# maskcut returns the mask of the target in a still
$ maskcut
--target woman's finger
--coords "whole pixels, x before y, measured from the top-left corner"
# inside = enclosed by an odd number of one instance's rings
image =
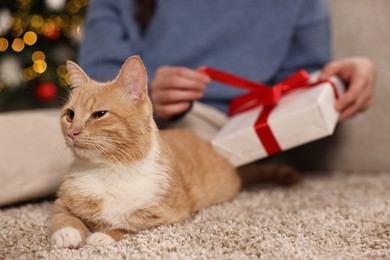
[[[358,75],[352,78],[349,86],[345,93],[340,97],[336,103],[336,110],[341,111],[348,107],[357,100],[359,96],[364,89],[366,82],[365,78]]]
[[[170,89],[172,90],[161,91],[157,91],[159,92],[152,93],[154,101],[159,104],[163,104],[176,103],[186,101],[186,102],[190,101],[197,100],[203,97],[203,91],[196,91],[188,90],[182,91],[184,90],[180,90]]]
[[[319,80],[326,80],[330,78],[332,76],[340,74],[343,70],[347,70],[345,68],[345,62],[341,61],[336,61],[338,62],[333,62],[329,63],[326,65],[324,67],[321,71],[319,78]]]
[[[185,67],[178,67],[164,66],[159,69],[156,73],[156,77],[160,77],[169,78],[179,76],[177,77],[186,78],[189,80],[192,80],[200,83],[207,84],[211,81],[211,78],[206,74],[199,71],[195,70]]]
[[[176,115],[180,114],[186,111],[190,108],[191,102],[181,102],[179,103],[175,103],[160,105],[156,104],[154,107],[156,115],[160,118],[164,120],[167,120],[171,118]]]
[[[161,80],[160,83],[159,89],[163,90],[170,89],[192,90],[195,91],[203,91],[206,87],[206,83],[188,78],[176,75],[174,76],[166,77]]]
[[[349,103],[349,105],[345,107],[341,110],[340,121],[342,121],[348,118],[349,118],[359,112],[361,112],[367,109],[372,103],[373,99],[369,89],[365,88],[353,102]]]

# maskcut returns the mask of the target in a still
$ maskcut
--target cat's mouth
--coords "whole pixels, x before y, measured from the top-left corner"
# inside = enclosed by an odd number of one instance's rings
[[[71,148],[76,149],[86,149],[87,147],[87,146],[83,144],[76,140],[69,140],[69,142],[68,143]]]

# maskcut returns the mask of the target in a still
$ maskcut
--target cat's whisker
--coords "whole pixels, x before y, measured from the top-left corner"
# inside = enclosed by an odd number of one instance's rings
[[[64,155],[65,151],[69,148],[63,143],[59,144],[57,146],[60,151],[59,152],[57,158],[57,160],[62,159],[60,158]]]
[[[64,78],[58,77],[57,84],[58,85],[64,88],[69,88],[68,85],[70,84],[63,79]]]
[[[64,96],[54,95],[54,97],[61,100],[65,102],[67,101],[67,98],[63,97]]]
[[[104,153],[105,153],[111,157],[117,162],[121,161],[111,152],[106,148],[108,147],[105,147],[105,146],[98,143],[96,143],[96,146]]]
[[[54,97],[62,102],[62,106],[63,105],[67,102],[67,98],[57,95],[52,96]]]
[[[106,144],[116,149],[117,149],[122,152],[128,157],[131,157],[129,153],[125,149],[124,144],[123,146],[123,141],[116,140],[112,140],[112,142],[106,142]]]
[[[122,156],[122,158],[126,160],[127,164],[128,162],[129,164],[130,160],[129,158],[131,157],[129,153],[121,147],[112,143],[103,141],[105,143],[101,145],[104,146],[108,146],[109,148],[114,149],[125,155],[126,156]]]
[[[131,161],[132,156],[125,150],[125,147],[123,147],[123,141],[119,140],[111,139],[109,144],[108,142],[107,145],[112,145],[110,146],[118,150],[126,155],[126,159],[129,164]],[[128,147],[127,148],[128,150]]]
[[[96,148],[102,155],[103,153],[105,157],[111,157],[114,161],[118,161],[118,158],[117,158],[110,152],[105,148],[99,145],[97,145]]]

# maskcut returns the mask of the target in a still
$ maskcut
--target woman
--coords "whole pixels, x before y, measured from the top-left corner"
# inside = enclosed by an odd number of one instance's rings
[[[243,93],[243,90],[229,88],[213,81],[198,69],[203,66],[218,68],[252,80],[269,84],[276,83],[299,69],[304,68],[311,72],[322,69],[322,79],[337,75],[349,83],[347,91],[337,102],[336,109],[341,112],[340,121],[344,120],[359,112],[366,110],[373,102],[373,94],[375,71],[373,63],[366,58],[356,57],[330,62],[330,42],[328,0],[268,1],[236,1],[232,0],[206,1],[193,0],[189,1],[172,0],[166,1],[125,1],[91,0],[84,31],[84,40],[81,46],[80,59],[81,65],[91,77],[100,80],[108,80],[114,77],[127,57],[136,54],[140,54],[149,72],[151,97],[157,118],[160,124],[189,127],[205,138],[210,138],[226,120],[225,113],[231,99]],[[208,130],[199,126],[199,117],[208,119],[202,125],[211,125]],[[193,108],[193,101],[199,101]]]

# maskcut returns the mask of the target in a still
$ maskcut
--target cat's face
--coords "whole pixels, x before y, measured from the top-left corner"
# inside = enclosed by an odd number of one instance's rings
[[[150,149],[152,136],[155,128],[152,117],[152,110],[150,101],[147,95],[147,79],[146,72],[142,63],[138,57],[131,57],[124,64],[117,78],[113,82],[101,83],[92,80],[75,64],[68,61],[68,68],[72,84],[74,88],[64,109],[61,118],[61,125],[66,143],[77,157],[95,162],[118,163],[129,163],[144,158]]]

